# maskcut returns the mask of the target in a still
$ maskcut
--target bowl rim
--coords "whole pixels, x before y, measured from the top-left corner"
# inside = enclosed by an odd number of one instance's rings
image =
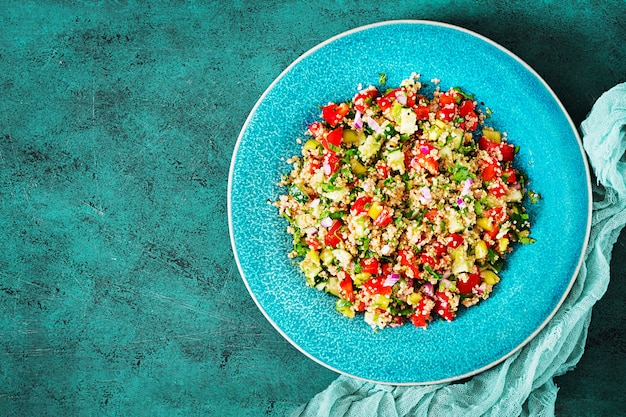
[[[241,277],[252,299],[267,321],[293,346],[307,357],[328,369],[340,374],[359,380],[378,384],[398,386],[414,386],[447,383],[474,376],[498,365],[523,348],[543,330],[560,309],[573,287],[584,261],[591,231],[593,202],[590,170],[587,156],[578,130],[564,106],[553,90],[541,76],[527,63],[511,51],[494,41],[481,34],[457,25],[432,20],[412,19],[398,19],[381,21],[357,27],[337,34],[314,46],[302,54],[283,70],[264,91],[250,111],[241,129],[236,141],[231,159],[228,178],[227,193],[227,209],[230,240],[235,261]],[[258,108],[279,81],[305,58],[339,39],[374,28],[392,25],[423,25],[440,27],[457,31],[467,34],[489,44],[511,57],[533,75],[544,87],[555,101],[570,126],[575,137],[581,154],[584,167],[587,190],[587,214],[585,234],[577,264],[566,289],[553,310],[537,328],[525,339],[508,353],[484,366],[461,375],[432,381],[418,382],[392,382],[369,379],[340,370],[326,363],[308,352],[287,335],[267,313],[252,290],[241,265],[234,236],[234,228],[232,218],[232,196],[233,180],[239,147],[248,127]]]

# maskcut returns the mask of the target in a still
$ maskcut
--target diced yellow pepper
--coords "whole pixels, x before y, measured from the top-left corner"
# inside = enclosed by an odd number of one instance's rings
[[[407,299],[409,305],[416,306],[417,306],[422,299],[423,298],[421,293],[417,292],[418,293],[414,292],[409,295]]]
[[[501,134],[499,131],[489,128],[484,128],[482,131],[483,136],[489,140],[490,141],[496,143],[501,143]]]
[[[505,252],[509,244],[509,239],[505,237],[501,237],[503,238],[498,239],[498,248],[500,253],[501,253]]]
[[[497,274],[490,270],[484,270],[480,272],[481,277],[484,282],[489,285],[493,285],[497,284],[500,280],[499,276]]]
[[[372,299],[372,301],[371,305],[374,307],[379,308],[384,310],[388,308],[390,301],[390,297],[386,295],[382,294],[375,294]]]
[[[493,223],[491,218],[487,217],[479,217],[476,222],[477,225],[482,229],[487,231],[491,231],[493,228]]]
[[[304,144],[303,149],[306,150],[310,151],[316,149],[317,149],[320,144],[317,140],[313,139],[310,139]]]
[[[444,130],[447,128],[447,123],[439,119],[436,119],[435,121],[435,125],[441,129],[445,129]]]
[[[351,168],[354,173],[354,174],[361,175],[366,173],[367,171],[367,167],[360,163],[357,158],[353,158],[349,160]]]
[[[342,140],[346,143],[359,143],[360,141],[359,134],[358,136],[357,132],[351,129],[344,129],[342,133]]]
[[[383,206],[379,203],[375,201],[374,203],[373,201],[368,211],[368,215],[374,220],[378,217],[383,210]]]
[[[488,248],[486,242],[483,240],[481,240],[475,245],[474,250],[474,254],[476,259],[481,260],[479,259],[484,259],[488,254]]]
[[[371,275],[370,273],[363,272],[354,275],[353,283],[355,286],[359,286],[363,284],[365,282],[370,279]]]

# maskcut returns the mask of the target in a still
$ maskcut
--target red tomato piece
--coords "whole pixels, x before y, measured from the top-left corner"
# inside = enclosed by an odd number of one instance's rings
[[[507,168],[507,169],[503,171],[502,176],[504,180],[505,178],[506,183],[513,184],[517,182],[516,173],[514,169],[515,168]]]
[[[376,218],[373,222],[373,224],[380,227],[384,227],[388,225],[392,220],[392,216],[390,208],[384,207],[382,211]]]
[[[342,140],[343,134],[343,127],[338,127],[327,134],[326,137],[321,137],[320,141],[323,147],[329,152],[335,153],[337,149],[340,145]]]
[[[464,117],[468,115],[474,111],[475,107],[475,105],[473,101],[469,100],[464,100],[459,107],[459,113],[460,117]]]
[[[425,253],[421,253],[420,256],[420,264],[427,266],[434,270],[436,263],[432,256],[429,255]]]
[[[501,143],[500,146],[500,150],[502,155],[502,159],[505,161],[513,161],[515,156],[515,148],[513,145],[506,143]]]
[[[436,218],[438,214],[438,210],[435,208],[431,208],[433,209],[428,210],[425,215],[424,217],[428,220],[432,222],[435,221]]]
[[[479,140],[479,147],[481,150],[485,150],[489,152],[492,156],[496,156],[500,159],[504,161],[513,161],[515,154],[515,148],[513,145],[506,143],[497,143],[493,142],[486,138],[487,137],[482,136]],[[499,150],[499,156],[497,151],[497,150]]]
[[[464,122],[464,126],[465,130],[472,131],[474,131],[478,126],[478,122],[479,120],[477,114],[473,111],[472,111],[467,115],[465,117],[466,121]]]
[[[321,163],[320,162],[316,160],[312,160],[310,164],[309,172],[312,174],[313,174],[321,167]]]
[[[431,313],[433,303],[428,301],[431,301],[427,298],[423,298],[416,307],[414,313],[409,316],[410,319],[413,325],[417,327],[426,327],[428,322],[432,320]]]
[[[323,124],[319,122],[315,122],[310,125],[308,129],[312,136],[316,138],[318,138],[322,137],[326,130]]]
[[[306,244],[313,250],[319,251],[322,247],[322,245],[321,243],[317,238],[313,237],[309,237],[305,239]]]
[[[342,238],[340,233],[340,229],[343,225],[340,219],[335,219],[331,225],[325,238],[324,243],[329,246],[335,248],[342,242]]]
[[[369,108],[371,103],[374,98],[378,96],[378,90],[372,86],[358,93],[353,99],[355,109],[363,113]]]
[[[398,251],[398,256],[400,257],[400,261],[401,265],[406,267],[410,269],[413,273],[413,278],[417,278],[421,276],[421,272],[418,267],[416,263],[416,258],[415,253],[409,250],[403,249]]]
[[[439,102],[441,106],[445,106],[451,104],[456,104],[457,102],[457,98],[460,97],[455,91],[451,90],[439,95]]]
[[[389,97],[385,96],[381,97],[376,98],[376,102],[381,109],[382,110],[384,111],[390,108],[391,106],[391,101]]]
[[[368,279],[363,285],[364,290],[371,294],[371,295],[376,294],[390,295],[392,291],[392,287],[383,285],[386,279],[384,276],[379,276]]]
[[[438,110],[436,114],[437,118],[443,121],[450,121],[454,119],[455,114],[456,110],[454,106],[450,106],[452,107],[443,107]]]
[[[338,157],[332,152],[326,152],[323,157],[323,162],[322,166],[326,175],[329,176],[337,172],[339,168],[340,161]]]
[[[490,181],[499,176],[500,174],[500,167],[498,162],[497,161],[493,161],[493,163],[490,163],[486,164],[481,173],[483,181]]]
[[[384,276],[388,276],[390,274],[394,272],[393,269],[393,264],[389,263],[382,263],[381,267],[382,273]]]
[[[344,279],[340,281],[339,286],[340,284],[340,293],[343,298],[351,302],[355,302],[355,295],[353,289],[353,281],[351,277],[346,273]]]
[[[442,318],[447,321],[452,321],[455,317],[455,313],[452,308],[450,302],[450,298],[447,292],[443,291],[437,291],[435,294],[435,310],[438,315]]]
[[[338,105],[334,103],[330,103],[322,108],[322,115],[323,119],[333,127],[334,127],[343,120],[343,118],[347,115],[349,111],[349,107],[347,103],[341,103]]]
[[[481,280],[480,274],[476,273],[469,273],[467,281],[457,280],[456,286],[460,293],[470,295],[468,294],[472,294],[472,289],[480,285],[482,281]]]
[[[351,212],[354,214],[358,214],[367,212],[369,210],[369,206],[372,200],[372,197],[368,196],[363,196],[358,198],[353,202],[353,203],[351,207]]]
[[[389,166],[384,162],[380,161],[376,166],[376,169],[379,175],[383,178],[388,178],[391,170]]]
[[[489,192],[494,196],[498,198],[504,196],[507,192],[505,187],[501,179],[498,179],[488,186],[488,188]]]
[[[447,238],[448,242],[448,246],[452,248],[457,248],[461,245],[463,244],[464,240],[463,236],[456,233],[451,233]]]
[[[430,107],[427,105],[419,105],[414,107],[413,108],[413,109],[416,115],[417,120],[427,120],[429,119]]]
[[[374,275],[378,274],[379,264],[379,262],[377,258],[367,258],[361,259],[360,263],[361,269],[362,272],[367,273]]]
[[[437,257],[440,258],[446,254],[447,252],[447,248],[446,246],[439,242],[434,242],[432,245],[433,248]]]

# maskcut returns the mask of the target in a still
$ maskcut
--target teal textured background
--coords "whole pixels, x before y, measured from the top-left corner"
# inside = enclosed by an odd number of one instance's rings
[[[198,2],[166,1],[3,2],[0,17],[0,254],[0,414],[8,416],[201,415],[240,416],[283,415],[325,388],[337,376],[304,356],[282,339],[256,308],[238,274],[230,248],[226,211],[227,172],[237,135],[253,105],[273,79],[299,55],[329,37],[361,25],[389,19],[432,19],[463,26],[497,41],[530,64],[553,88],[578,126],[601,93],[626,78],[626,3],[620,0],[580,2],[449,1],[395,2],[289,2],[269,1]],[[626,332],[622,322],[626,312],[626,233],[615,246],[611,286],[594,311],[585,355],[576,369],[555,381],[561,388],[557,402],[557,416],[620,415],[626,410],[623,388],[626,383]]]

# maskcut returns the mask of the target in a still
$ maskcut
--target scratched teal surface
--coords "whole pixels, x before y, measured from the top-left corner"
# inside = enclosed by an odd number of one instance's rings
[[[299,55],[329,37],[361,25],[389,19],[432,19],[467,27],[492,39],[527,61],[551,85],[578,126],[599,94],[626,78],[626,5],[620,0],[585,2],[528,1],[336,2],[251,1],[198,2],[168,1],[3,2],[0,20],[0,416],[193,416],[282,416],[326,387],[337,375],[302,355],[279,335],[256,308],[237,272],[229,242],[226,211],[227,172],[235,141],[249,111],[268,85]],[[626,380],[626,331],[622,321],[626,313],[626,238],[624,233],[615,248],[611,286],[594,311],[586,352],[577,369],[558,379],[557,416],[623,415],[626,404],[622,391]]]

